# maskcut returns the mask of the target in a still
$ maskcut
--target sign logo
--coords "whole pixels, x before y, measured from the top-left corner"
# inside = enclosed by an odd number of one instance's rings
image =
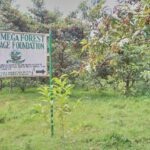
[[[24,60],[20,59],[22,58],[21,52],[18,50],[13,50],[13,52],[12,50],[10,54],[11,60],[7,60],[7,63],[11,63],[20,64],[24,62],[25,62],[25,58]]]

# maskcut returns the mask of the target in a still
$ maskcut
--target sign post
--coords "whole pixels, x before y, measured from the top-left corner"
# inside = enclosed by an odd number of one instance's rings
[[[49,35],[49,67],[50,81],[50,93],[51,101],[50,116],[50,120],[51,134],[52,138],[54,135],[54,106],[53,91],[53,82],[52,77],[53,79],[53,74],[52,59],[52,33],[50,30]]]
[[[16,32],[0,31],[0,78],[11,77],[43,77],[48,75],[47,62],[47,34],[33,33],[20,32]],[[49,66],[50,86],[50,97],[51,99],[50,118],[51,136],[55,135],[54,134],[54,109],[53,88],[53,82],[52,77],[53,79],[52,56],[52,33],[50,30],[49,35]]]

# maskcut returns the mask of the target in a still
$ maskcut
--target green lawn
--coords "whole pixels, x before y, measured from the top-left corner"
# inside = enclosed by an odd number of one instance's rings
[[[11,93],[7,90],[3,90],[0,94],[0,150],[150,150],[150,98],[146,97],[133,97],[127,98],[115,94],[104,92],[89,91],[79,90],[75,90],[71,99],[71,104],[74,104],[79,98],[81,102],[75,110],[66,118],[65,131],[65,138],[61,139],[62,131],[60,125],[60,121],[57,117],[55,120],[55,137],[51,139],[49,127],[45,120],[41,118],[39,114],[34,112],[34,104],[40,103],[40,96],[37,92],[33,90],[29,90],[25,93],[21,93],[20,91],[16,90]]]

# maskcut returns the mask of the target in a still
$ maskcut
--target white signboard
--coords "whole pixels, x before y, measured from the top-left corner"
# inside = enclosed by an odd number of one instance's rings
[[[0,77],[27,77],[42,76],[46,76],[47,74],[47,36],[44,34],[25,33],[9,32],[4,31],[0,31]]]

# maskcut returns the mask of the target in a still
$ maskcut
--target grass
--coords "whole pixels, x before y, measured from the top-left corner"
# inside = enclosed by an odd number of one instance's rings
[[[50,133],[49,126],[44,119],[40,115],[34,111],[34,105],[40,103],[40,95],[33,89],[31,89],[22,94],[19,90],[15,90],[11,93],[5,89],[0,92],[0,150],[149,150],[150,148],[150,97],[129,97],[127,98],[111,92],[103,91],[87,91],[79,89],[74,90],[70,103],[73,104],[79,99],[81,101],[77,108],[66,118],[65,129],[65,138],[61,138],[62,132],[60,125],[60,121],[56,116],[55,123],[55,134],[54,138],[51,138]]]

